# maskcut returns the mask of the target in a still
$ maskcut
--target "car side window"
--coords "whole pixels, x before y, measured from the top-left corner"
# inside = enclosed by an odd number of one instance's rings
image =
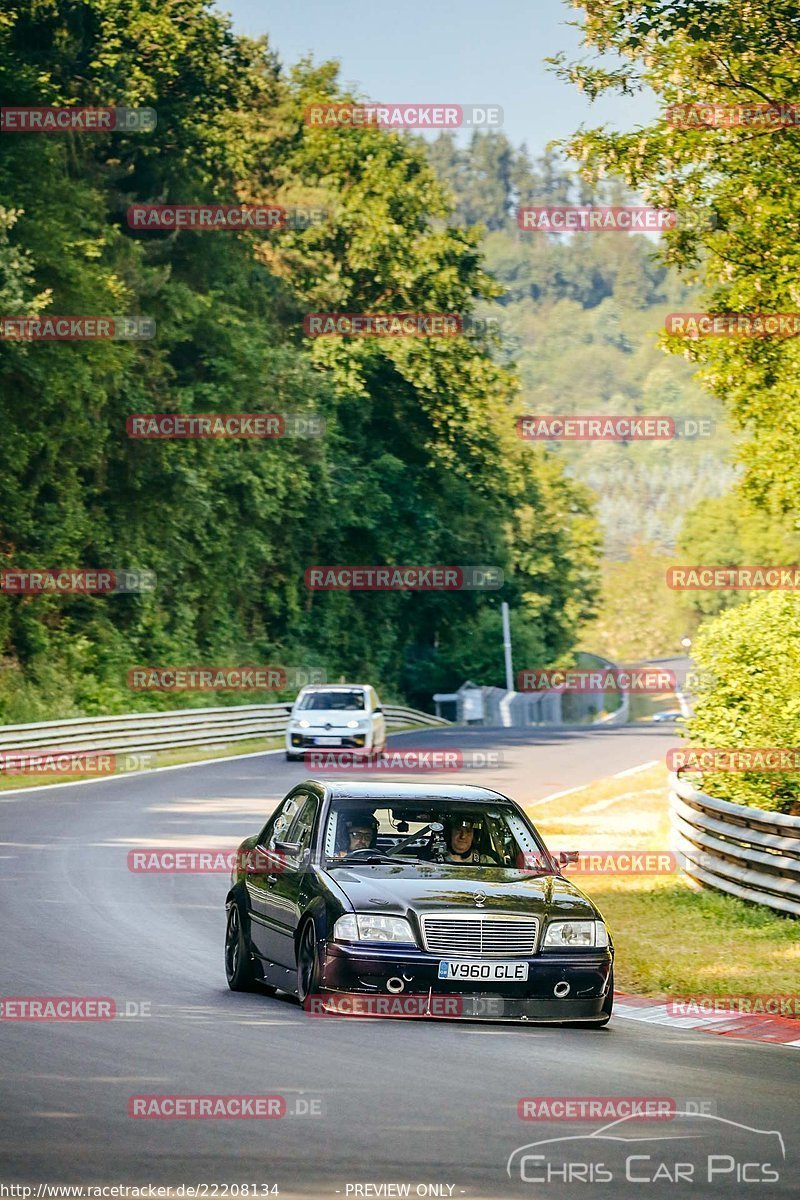
[[[258,837],[258,844],[269,850],[275,850],[275,842],[279,840],[286,840],[286,833],[297,812],[299,802],[301,798],[294,794],[281,802]]]
[[[282,840],[299,844],[298,857],[310,846],[318,808],[318,801],[316,797],[307,795],[303,800],[295,817],[288,831]]]

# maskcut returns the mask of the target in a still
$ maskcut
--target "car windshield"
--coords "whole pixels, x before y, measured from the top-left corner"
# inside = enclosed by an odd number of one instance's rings
[[[428,801],[423,799],[398,801],[337,799],[332,800],[324,836],[323,850],[328,863],[353,863],[375,860],[459,865],[474,867],[503,867],[526,871],[553,871],[553,864],[542,841],[510,805],[499,803],[468,803],[439,799]]]
[[[310,692],[301,698],[296,706],[298,710],[365,710],[365,699],[363,691],[357,690],[334,690],[328,691]]]

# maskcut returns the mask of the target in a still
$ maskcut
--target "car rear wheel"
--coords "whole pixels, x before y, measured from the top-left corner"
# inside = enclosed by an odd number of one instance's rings
[[[297,953],[297,993],[301,1004],[306,1007],[310,997],[319,991],[320,972],[319,953],[315,928],[313,920],[308,919],[302,928],[299,939]]]
[[[244,928],[243,919],[239,904],[233,901],[228,908],[225,943],[225,968],[229,988],[234,991],[253,991],[257,982],[254,972],[248,940]]]

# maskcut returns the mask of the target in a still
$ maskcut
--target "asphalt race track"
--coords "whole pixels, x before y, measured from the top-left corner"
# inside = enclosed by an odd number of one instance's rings
[[[318,1018],[304,1014],[290,997],[232,994],[226,986],[222,954],[226,874],[133,874],[126,867],[129,849],[150,846],[232,846],[259,826],[274,801],[307,771],[273,753],[95,783],[0,795],[0,871],[4,901],[3,996],[109,996],[123,1013],[148,1004],[150,1012],[105,1022],[1,1021],[0,1176],[6,1183],[208,1185],[277,1185],[280,1196],[438,1196],[757,1197],[774,1200],[800,1191],[796,1140],[799,1060],[797,1050],[686,1032],[617,1018],[604,1030],[432,1021]],[[500,767],[461,772],[461,780],[492,784],[524,803],[661,757],[678,740],[670,727],[614,730],[451,730],[400,735],[393,743],[503,751]],[[522,1096],[658,1096],[704,1104],[714,1117],[622,1125],[611,1133],[640,1142],[584,1140],[604,1122],[547,1124],[519,1120],[516,1103]],[[276,1120],[135,1120],[128,1115],[128,1098],[143,1093],[283,1095],[288,1115]],[[571,1171],[543,1182],[541,1160],[532,1157],[505,1170],[511,1152],[530,1142],[576,1135],[582,1140],[565,1144]],[[706,1179],[708,1155],[715,1156],[712,1182]],[[676,1163],[682,1164],[682,1182],[673,1182]]]

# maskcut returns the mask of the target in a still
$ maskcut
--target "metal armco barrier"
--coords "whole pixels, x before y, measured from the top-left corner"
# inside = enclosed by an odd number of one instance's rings
[[[0,755],[37,749],[115,752],[142,752],[202,745],[217,745],[250,738],[284,735],[291,707],[289,703],[188,709],[106,716],[18,725],[0,726]],[[383,706],[388,729],[409,725],[430,726],[448,726],[450,722],[418,710],[397,706]]]
[[[670,774],[670,816],[673,832],[673,845],[679,865],[696,882],[793,916],[800,916],[800,817],[769,812],[716,799],[696,790],[682,778]]]

